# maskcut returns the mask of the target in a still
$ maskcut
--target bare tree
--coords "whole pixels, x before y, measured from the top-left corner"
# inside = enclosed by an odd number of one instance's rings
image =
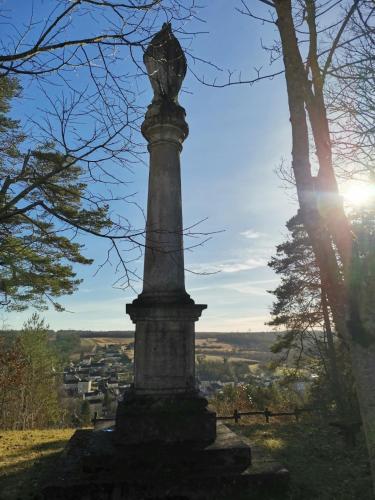
[[[46,4],[37,0],[28,4],[29,11],[20,15],[20,11],[0,11],[2,22],[2,38],[0,42],[0,83],[4,89],[7,82],[18,80],[22,88],[17,99],[33,99],[38,105],[22,124],[22,141],[17,139],[17,145],[22,144],[16,154],[3,143],[1,149],[0,220],[6,235],[12,230],[11,224],[16,220],[18,229],[23,230],[27,220],[29,229],[47,232],[42,223],[48,221],[48,233],[69,235],[70,240],[81,234],[87,234],[108,240],[109,244],[106,263],[114,253],[122,275],[117,284],[128,287],[137,277],[130,263],[138,258],[144,242],[144,227],[135,228],[127,215],[131,204],[137,206],[128,187],[129,174],[137,163],[143,160],[144,148],[139,129],[144,113],[142,98],[143,67],[140,63],[145,47],[164,21],[172,21],[176,30],[182,29],[185,22],[196,14],[194,0],[183,2],[176,0],[112,0],[55,0]],[[80,215],[61,207],[54,195],[59,184],[60,197],[79,197],[81,209]],[[64,180],[73,177],[80,186],[79,193],[73,189],[71,184],[63,186]],[[91,212],[101,213],[102,221],[98,224],[86,216]],[[198,236],[191,227],[185,232],[192,236]]]
[[[313,247],[320,273],[323,287],[326,293],[337,331],[348,342],[351,352],[353,369],[370,458],[375,486],[375,436],[374,432],[375,410],[375,395],[373,389],[375,382],[375,341],[374,332],[366,326],[366,321],[351,285],[353,280],[352,272],[358,257],[355,241],[340,198],[333,163],[332,140],[325,101],[324,88],[328,71],[336,55],[336,51],[345,41],[345,31],[353,15],[360,7],[360,1],[346,2],[340,22],[336,26],[332,44],[325,50],[320,49],[318,37],[319,32],[318,21],[323,12],[333,8],[334,3],[329,1],[321,3],[310,0],[297,3],[297,12],[293,10],[291,0],[275,0],[272,4],[277,17],[276,24],[279,32],[284,63],[292,130],[293,149],[292,154],[292,163],[300,207],[300,214]],[[305,60],[297,36],[303,25],[308,37],[307,56]],[[317,175],[313,174],[309,143],[310,133],[316,149]]]
[[[282,74],[285,75],[292,135],[292,167],[299,205],[299,214],[309,237],[319,269],[322,286],[331,311],[336,331],[350,348],[352,365],[365,432],[375,488],[375,337],[373,323],[358,297],[363,297],[362,284],[368,281],[354,233],[345,213],[337,182],[338,161],[348,170],[348,161],[355,149],[354,161],[366,158],[362,163],[363,169],[374,169],[369,153],[373,143],[373,124],[367,107],[373,93],[373,78],[374,2],[367,0],[260,0],[253,2],[241,1],[240,12],[258,21],[274,26],[277,38],[266,50],[272,64],[277,65],[268,74],[258,70],[253,78],[236,78],[231,72],[228,80],[220,83],[197,76],[204,84],[220,87],[246,83],[250,84]],[[350,104],[355,105],[357,98],[362,104],[353,114]],[[356,74],[356,83],[352,78],[352,73]],[[355,88],[361,78],[361,87]],[[348,101],[348,96],[355,100]]]
[[[375,85],[375,3],[371,0],[361,2],[348,24],[346,43],[341,47],[340,56],[332,61],[331,67],[327,69],[328,80],[327,93],[327,104],[331,117],[331,125],[335,158],[335,162],[340,169],[340,174],[350,178],[363,179],[367,181],[370,173],[370,179],[374,179],[375,167],[375,127],[375,98],[373,89]]]

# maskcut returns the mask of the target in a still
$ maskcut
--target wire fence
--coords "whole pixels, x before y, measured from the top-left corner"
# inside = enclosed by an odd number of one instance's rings
[[[295,408],[291,411],[277,412],[272,411],[267,408],[263,410],[259,411],[253,411],[241,412],[236,409],[234,410],[232,415],[222,416],[222,415],[215,417],[219,420],[234,420],[235,423],[238,423],[241,417],[247,416],[245,417],[258,416],[264,416],[266,423],[269,423],[272,417],[280,417],[289,416],[294,417],[297,422],[298,422],[302,414],[307,413],[312,413],[318,410],[317,409],[311,408]]]
[[[241,412],[236,409],[234,410],[232,415],[217,415],[216,418],[218,421],[225,420],[234,420],[235,423],[238,423],[242,417],[260,416],[264,416],[266,422],[269,423],[272,417],[280,417],[289,416],[294,417],[295,421],[298,422],[302,414],[311,413],[321,410],[314,408],[294,408],[292,411],[276,412],[269,410],[269,408],[265,408],[264,410],[258,411],[253,411]],[[92,421],[95,427],[104,427],[115,424],[115,417],[105,418],[99,418],[96,412]]]

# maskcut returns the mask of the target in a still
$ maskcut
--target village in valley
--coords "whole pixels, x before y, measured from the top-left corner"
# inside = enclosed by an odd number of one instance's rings
[[[132,332],[105,332],[99,333],[79,332],[81,342],[70,355],[70,361],[63,366],[62,383],[64,406],[70,414],[73,425],[78,425],[100,419],[109,421],[114,420],[118,403],[122,398],[126,390],[130,388],[133,382],[134,339]],[[269,351],[269,345],[276,339],[276,334],[269,332],[235,333],[197,333],[196,348],[196,384],[201,394],[209,399],[219,396],[228,388],[234,388],[251,383],[261,387],[268,387],[282,378],[285,372],[276,370],[269,365],[278,358]],[[292,385],[297,394],[303,395],[307,385],[314,381],[315,373],[305,373],[293,381]],[[60,331],[60,335],[74,335],[73,331],[67,334]]]
[[[111,344],[106,344],[103,346],[94,346],[91,353],[82,355],[78,362],[71,361],[68,366],[64,367],[63,376],[63,387],[66,393],[66,397],[72,400],[81,401],[81,407],[79,408],[81,415],[89,410],[90,418],[111,416],[114,414],[118,400],[129,386],[132,379],[132,374],[133,364],[127,352],[129,349],[129,345]],[[75,417],[79,423],[80,417],[76,414]]]

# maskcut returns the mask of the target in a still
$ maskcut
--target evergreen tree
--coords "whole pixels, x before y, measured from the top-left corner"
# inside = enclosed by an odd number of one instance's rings
[[[54,298],[74,292],[81,280],[77,279],[72,267],[72,263],[89,264],[93,261],[81,255],[82,246],[72,240],[80,229],[89,232],[99,232],[105,228],[109,230],[111,223],[107,216],[108,205],[96,203],[87,199],[86,184],[83,179],[81,168],[74,160],[59,153],[52,144],[43,144],[37,148],[25,151],[26,138],[18,122],[8,117],[12,99],[16,98],[20,90],[17,80],[4,77],[0,78],[0,294],[0,305],[8,309],[22,310],[31,305],[40,309],[45,308],[49,301],[58,309],[62,309]]]
[[[297,368],[307,366],[316,373],[320,375],[318,386],[320,403],[325,401],[329,406],[333,400],[341,417],[346,420],[353,411],[352,407],[356,405],[351,374],[349,367],[348,351],[342,340],[337,337],[332,325],[331,314],[326,298],[326,293],[324,289],[309,237],[297,214],[286,225],[290,233],[288,240],[277,247],[277,255],[270,260],[269,265],[275,272],[281,276],[281,284],[271,292],[276,298],[271,311],[273,318],[269,325],[285,329],[273,346],[272,351],[276,353],[284,353]]]
[[[276,254],[268,264],[281,278],[281,284],[271,292],[276,298],[272,308],[271,314],[273,318],[269,325],[277,327],[283,326],[287,331],[280,339],[279,344],[273,348],[275,352],[287,347],[298,347],[301,335],[316,331],[317,327],[322,327],[323,317],[321,306],[321,284],[318,270],[310,241],[302,223],[298,219],[297,215],[288,221],[286,226],[291,236],[285,242],[277,246]]]
[[[359,311],[365,322],[367,331],[375,331],[375,226],[375,174],[369,177],[369,185],[373,187],[373,196],[363,206],[351,211],[350,215],[354,232],[356,236],[355,244],[356,248],[355,258],[353,264],[351,290],[351,300]]]

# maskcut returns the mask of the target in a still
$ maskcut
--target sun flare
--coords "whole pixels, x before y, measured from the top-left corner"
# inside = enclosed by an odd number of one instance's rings
[[[363,206],[375,201],[375,184],[358,183],[352,183],[342,190],[342,195],[344,199],[345,203],[351,206]]]

